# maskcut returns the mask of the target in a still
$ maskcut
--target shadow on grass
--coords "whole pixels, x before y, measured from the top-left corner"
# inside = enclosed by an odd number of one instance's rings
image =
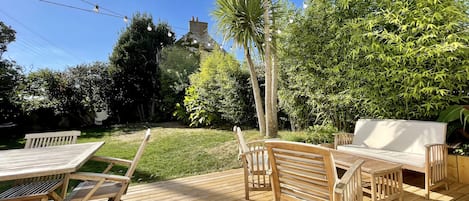
[[[141,131],[146,129],[149,128],[159,127],[164,128],[189,128],[189,127],[179,122],[163,122],[159,123],[140,123],[124,124],[120,124],[104,127],[100,127],[90,128],[82,130],[82,134],[81,134],[80,138],[101,138],[105,136],[116,135],[121,135],[132,134],[136,132],[137,131]]]

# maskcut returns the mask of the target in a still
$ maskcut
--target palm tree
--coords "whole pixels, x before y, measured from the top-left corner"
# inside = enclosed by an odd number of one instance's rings
[[[265,119],[257,76],[251,56],[251,52],[256,46],[260,52],[263,52],[262,48],[263,38],[263,17],[264,11],[263,4],[263,0],[216,0],[216,7],[212,14],[213,14],[217,21],[218,28],[222,33],[225,40],[233,39],[234,45],[243,47],[245,56],[248,64],[256,108],[260,132],[263,136],[265,134],[266,127],[265,123]]]
[[[264,59],[265,63],[265,110],[266,116],[265,114],[266,120],[266,135],[269,136],[275,137],[277,133],[273,133],[274,129],[273,121],[272,94],[272,68],[271,45],[270,22],[269,12],[270,8],[271,0],[263,0],[264,14],[264,29],[265,49],[264,53],[265,53]]]

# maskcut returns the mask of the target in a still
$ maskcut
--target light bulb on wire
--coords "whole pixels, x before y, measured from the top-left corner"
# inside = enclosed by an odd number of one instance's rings
[[[98,13],[99,11],[99,6],[97,5],[95,5],[94,10],[93,8],[94,12]]]
[[[170,37],[172,37],[172,33],[170,32],[168,32],[167,36]]]
[[[151,28],[150,24],[148,24],[147,29],[148,31],[152,31],[152,26]]]
[[[123,19],[126,24],[128,21],[128,17],[126,16],[125,15]]]

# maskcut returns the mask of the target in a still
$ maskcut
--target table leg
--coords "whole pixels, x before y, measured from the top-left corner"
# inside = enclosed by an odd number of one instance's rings
[[[402,169],[399,165],[399,167],[378,171],[371,173],[371,193],[370,191],[372,201],[383,200],[393,200],[397,199],[402,200],[403,193],[402,180]]]
[[[66,173],[68,174],[65,174],[64,181],[62,188],[62,198],[65,200],[67,193],[68,186],[70,178],[70,173]]]

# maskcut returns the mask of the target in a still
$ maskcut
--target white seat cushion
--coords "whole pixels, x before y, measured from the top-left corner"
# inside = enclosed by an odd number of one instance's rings
[[[350,145],[341,145],[336,148],[339,150],[349,152],[364,156],[397,163],[402,164],[418,167],[425,167],[425,154],[420,154],[401,152],[378,149],[370,148],[364,146]]]

